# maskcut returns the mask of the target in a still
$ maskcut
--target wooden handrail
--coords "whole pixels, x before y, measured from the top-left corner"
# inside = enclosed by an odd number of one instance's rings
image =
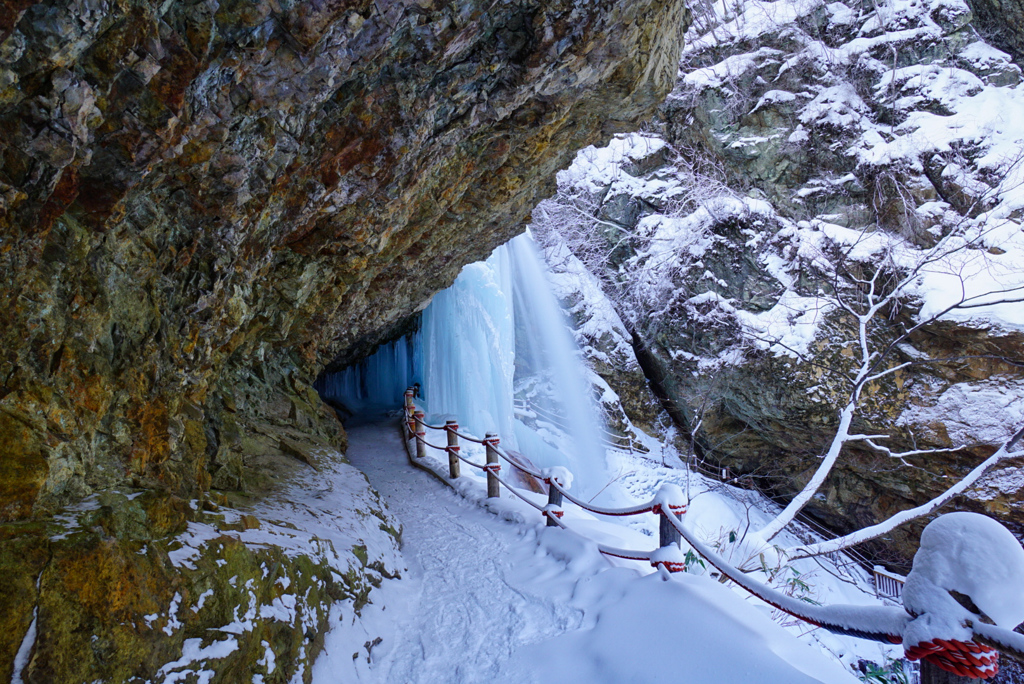
[[[876,565],[872,568],[872,575],[875,587],[875,592],[877,597],[887,599],[898,602],[902,602],[902,594],[904,585],[906,581],[906,577],[892,572],[882,566]]]
[[[511,492],[542,512],[549,525],[565,527],[561,520],[561,508],[566,492],[553,476],[545,478],[549,485],[548,506],[541,507],[523,496],[498,476],[500,455],[516,469],[534,476],[542,475],[522,466],[500,449],[498,435],[488,432],[483,440],[459,432],[457,421],[447,420],[443,428],[426,424],[423,411],[416,409],[413,390],[406,390],[404,410],[407,418],[403,421],[406,442],[416,439],[416,460],[423,460],[426,447],[447,451],[448,456],[449,478],[453,481],[461,476],[459,461],[463,461],[487,473],[487,498],[500,497],[500,485],[504,484]],[[624,558],[650,560],[653,565],[660,566],[672,572],[685,570],[685,564],[680,561],[679,535],[670,521],[661,520],[661,547],[654,552],[621,550],[599,545],[599,549],[604,553]],[[625,509],[608,509],[595,507],[569,496],[570,500],[584,508],[604,515],[631,515],[648,512],[653,512],[663,517],[685,512],[686,503],[675,501],[669,503],[663,488],[651,503]],[[459,437],[485,445],[486,465],[474,463],[460,455]],[[424,428],[443,429],[447,435],[447,445],[442,447],[426,442]]]

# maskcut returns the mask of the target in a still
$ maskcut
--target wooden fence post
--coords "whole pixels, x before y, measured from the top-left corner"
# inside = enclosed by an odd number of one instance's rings
[[[681,539],[681,535],[674,525],[668,520],[667,515],[676,515],[669,510],[668,506],[662,506],[659,518],[660,522],[659,529],[660,547],[664,547],[672,545],[678,546]]]
[[[495,447],[499,444],[499,437],[494,433],[487,433],[484,441],[486,449],[486,462],[488,466],[487,475],[487,494],[488,498],[496,498],[500,497],[500,485],[495,470],[492,466],[499,467],[499,456]]]
[[[426,456],[426,449],[425,436],[426,438],[425,428],[414,420],[413,423],[416,429],[415,434],[417,438],[416,441],[416,456],[421,459]],[[424,421],[425,415],[422,411],[416,411],[413,416],[420,421]]]
[[[548,507],[552,508],[556,507],[560,509],[563,504],[563,495],[555,486],[553,482],[549,478],[548,483],[549,488],[548,495]],[[558,527],[558,525],[550,515],[547,516],[546,526],[553,527]]]
[[[978,680],[960,676],[956,674],[945,671],[928,661],[922,659],[920,662],[920,680],[921,684],[967,684]]]
[[[651,564],[656,567],[660,567],[669,572],[682,572],[686,570],[686,560],[680,546],[681,534],[673,523],[673,518],[678,521],[680,515],[685,514],[688,506],[688,499],[681,489],[677,485],[670,483],[663,483],[654,498],[653,512],[659,515],[659,547],[651,556]]]
[[[460,477],[460,465],[458,457],[459,448],[458,443],[458,437],[456,433],[459,427],[456,421],[452,420],[448,420],[445,425],[445,429],[447,434],[447,448],[450,476],[451,479],[456,479]]]
[[[412,439],[417,430],[416,424],[414,420],[415,405],[414,404],[413,393],[411,389],[406,389],[404,397],[404,402],[405,418],[408,429],[407,439]]]

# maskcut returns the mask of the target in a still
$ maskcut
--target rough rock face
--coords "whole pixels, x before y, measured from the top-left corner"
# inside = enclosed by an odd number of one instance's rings
[[[662,404],[686,435],[698,424],[696,453],[714,466],[727,466],[737,475],[750,475],[762,490],[782,501],[792,497],[815,471],[836,427],[838,410],[848,399],[855,333],[840,315],[825,315],[803,359],[757,349],[740,322],[744,317],[773,311],[787,288],[766,265],[787,262],[783,255],[792,244],[777,215],[751,212],[743,201],[735,214],[724,204],[704,215],[666,218],[674,200],[664,196],[665,179],[687,175],[658,150],[655,154],[621,160],[621,175],[608,185],[591,175],[603,221],[615,221],[623,234],[603,243],[620,251],[621,261],[611,257],[602,276],[636,334],[629,360],[643,359],[643,372],[657,390]],[[844,532],[864,527],[936,496],[994,451],[1008,415],[1022,407],[1024,335],[945,322],[926,326],[892,355],[892,365],[920,358],[952,358],[951,362],[910,367],[867,389],[855,424],[857,433],[891,435],[884,443],[895,451],[966,446],[968,448],[898,461],[852,443],[807,511],[833,529]],[[600,343],[622,326],[599,321],[596,332],[586,331],[588,321],[578,321],[590,366],[610,384],[635,424],[656,435],[641,416],[642,407],[652,407],[653,397],[645,385],[639,396],[617,346]],[[1024,534],[1024,516],[1018,490],[1024,481],[1018,464],[1012,464],[954,503],[959,508],[993,514],[1013,529]],[[923,521],[899,528],[872,549],[896,567],[912,558]],[[807,268],[787,284],[812,295],[822,276]],[[676,244],[651,228],[675,221],[693,231]],[[913,310],[903,310],[890,321],[890,333],[879,332],[879,343],[902,325],[912,325]],[[658,160],[653,171],[635,162]],[[555,254],[557,270],[567,257]]]
[[[968,0],[976,20],[977,28],[989,42],[1012,55],[1017,65],[1024,65],[1024,4],[1019,0]]]
[[[315,403],[308,384],[324,366],[356,358],[454,279],[458,269],[516,233],[537,195],[573,151],[649,115],[672,86],[687,13],[681,0],[585,3],[568,0],[494,5],[477,0],[398,2],[204,2],[23,2],[0,11],[0,268],[0,327],[4,352],[0,356],[0,518],[15,521],[101,488],[126,483],[184,492],[239,485],[243,430],[264,421],[264,408],[299,416]]]
[[[691,293],[709,289],[744,312],[756,314],[774,307],[788,290],[810,296],[827,288],[809,260],[802,264],[800,229],[832,224],[857,230],[886,230],[925,248],[944,234],[978,222],[1007,220],[1006,231],[1021,231],[1012,182],[1003,182],[1014,170],[1021,140],[959,136],[954,130],[977,100],[1009,94],[1022,78],[1009,56],[983,42],[991,22],[962,2],[869,5],[851,2],[803,6],[790,16],[757,24],[757,8],[693,41],[684,58],[685,76],[665,107],[667,138],[681,150],[700,150],[725,185],[749,197],[767,199],[773,210],[750,212],[714,222],[716,245],[703,261],[718,283],[698,285],[699,272],[691,274]],[[962,450],[910,458],[904,465],[861,444],[849,444],[840,465],[807,510],[842,531],[863,527],[937,495],[995,449],[1016,416],[1012,397],[1020,395],[1024,335],[1012,327],[963,319],[926,326],[897,349],[888,364],[948,358],[949,362],[914,365],[871,387],[857,420],[857,433],[892,435],[886,444],[895,451],[966,446]],[[694,412],[701,398],[714,397],[702,422],[706,446],[735,469],[762,475],[776,495],[791,496],[816,468],[849,390],[844,381],[853,367],[850,320],[834,313],[823,320],[804,359],[752,352],[745,365],[716,372],[701,384],[690,381],[698,358],[716,355],[738,331],[734,320],[723,315],[717,349],[709,348],[707,335],[688,333],[654,346],[686,402]],[[995,514],[1017,531],[1024,532],[1017,468],[1010,467],[954,505]],[[916,302],[909,302],[875,330],[879,343],[914,323]],[[923,523],[901,527],[887,540],[889,548],[909,559]],[[1010,50],[1024,33],[1000,12],[1005,41],[995,43]],[[988,149],[1006,159],[997,171],[982,158]],[[983,240],[972,248],[998,255],[1004,250]],[[790,263],[786,273],[769,273],[766,264]],[[950,134],[926,133],[931,122]],[[684,361],[672,348],[694,355]],[[739,263],[741,252],[756,263]],[[948,75],[940,84],[931,74]],[[761,235],[752,251],[751,235]]]

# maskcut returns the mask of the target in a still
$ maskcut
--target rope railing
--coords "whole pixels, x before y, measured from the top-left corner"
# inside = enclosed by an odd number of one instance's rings
[[[436,430],[442,430],[446,429],[445,426],[436,426],[428,424],[419,417],[423,415],[422,411],[418,413],[414,413],[414,418],[415,422],[424,427]]]
[[[504,486],[517,497],[532,507],[541,512],[547,517],[544,506],[540,506],[540,505],[519,493],[514,487],[495,474],[494,476],[497,481]]]
[[[501,485],[544,515],[548,525],[569,529],[562,519],[563,498],[592,513],[611,516],[628,516],[652,512],[664,518],[685,513],[686,507],[681,491],[673,485],[664,485],[658,495],[646,504],[618,509],[596,506],[578,499],[567,492],[566,482],[562,481],[556,469],[540,472],[530,468],[513,457],[500,447],[497,435],[489,434],[482,439],[461,433],[457,422],[449,419],[443,427],[427,424],[422,411],[417,410],[414,391],[410,389],[405,392],[406,429],[408,438],[417,441],[417,458],[423,458],[421,446],[429,446],[436,450],[447,452],[449,459],[449,477],[454,480],[460,477],[459,462],[464,462],[487,473],[488,498],[499,498]],[[685,564],[678,554],[662,553],[665,559],[659,560],[656,555],[664,548],[674,546],[677,550],[679,538],[673,527],[663,521],[661,527],[661,549],[653,551],[637,551],[621,549],[598,543],[598,550],[607,555],[638,561],[649,561],[656,566],[661,565],[671,572],[685,570]],[[499,456],[519,471],[548,483],[548,506],[541,506],[524,496],[514,487],[498,476],[500,469]],[[487,465],[476,463],[461,456],[458,438],[486,446]],[[418,430],[416,426],[446,432],[448,439],[447,446],[434,445],[427,441],[423,432]]]
[[[416,455],[409,454],[412,462],[440,476],[435,470],[416,461],[425,458],[427,447],[448,453],[449,477],[453,480],[460,478],[459,462],[463,462],[486,473],[488,499],[499,498],[501,485],[543,515],[547,525],[572,531],[562,518],[564,499],[591,513],[609,516],[628,516],[654,512],[660,519],[659,548],[649,551],[620,549],[591,540],[602,554],[629,560],[644,562],[668,572],[683,572],[688,565],[679,545],[682,539],[724,577],[774,608],[802,621],[833,632],[893,644],[902,644],[905,627],[918,616],[892,606],[830,606],[812,605],[770,587],[740,571],[686,529],[681,517],[687,510],[687,500],[677,485],[664,483],[651,501],[626,508],[607,508],[584,502],[567,492],[571,475],[564,468],[550,468],[538,473],[500,447],[498,435],[489,433],[482,439],[461,433],[456,421],[450,420],[443,426],[428,425],[414,403],[414,391],[410,389],[405,392],[405,420],[406,446],[413,439],[416,443]],[[903,644],[907,659],[927,661],[933,666],[962,677],[986,679],[998,673],[999,648],[1024,660],[1024,639],[1010,630],[980,624],[971,628],[976,638],[967,642],[937,639],[925,642]],[[498,475],[500,457],[516,469],[548,484],[548,502],[544,507],[532,500]],[[896,600],[902,592],[902,577],[875,566],[876,594]],[[486,446],[486,464],[480,464],[461,456],[459,438]],[[439,446],[428,442],[421,427],[447,433],[447,446]]]
[[[429,442],[422,438],[418,434],[414,436],[416,439],[424,444],[424,445],[440,451],[447,451],[447,446],[442,446],[436,445]]]
[[[517,469],[537,479],[544,479],[543,474],[530,468],[512,456],[504,449],[500,447],[497,447],[497,452],[504,460]]]
[[[412,417],[416,423],[424,427],[436,430],[444,430],[446,431],[450,429],[450,425],[446,424],[445,426],[436,426],[425,423],[415,412]],[[454,431],[457,436],[470,442],[481,444],[485,443],[485,440],[473,437],[473,436],[462,433],[455,429]]]
[[[623,516],[630,516],[650,512],[658,512],[654,509],[658,504],[653,500],[650,502],[631,507],[620,509],[614,509],[597,506],[581,500],[571,495],[569,492],[556,482],[552,482],[552,486],[558,489],[564,498],[587,511],[601,515],[622,517]]]

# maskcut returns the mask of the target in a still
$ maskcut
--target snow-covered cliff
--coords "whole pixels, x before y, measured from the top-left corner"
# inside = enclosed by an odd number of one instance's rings
[[[838,529],[858,528],[941,493],[1021,426],[1024,344],[1021,210],[1024,206],[1024,92],[1018,65],[979,34],[970,8],[960,0],[826,3],[816,0],[772,2],[708,3],[696,6],[676,88],[650,132],[621,137],[606,148],[585,150],[559,178],[560,193],[534,212],[534,229],[555,251],[565,246],[593,275],[626,328],[646,372],[684,432],[696,431],[696,450],[707,459],[752,475],[763,489],[786,498],[794,496],[820,464],[862,369],[886,373],[862,385],[852,433],[887,435],[886,439],[850,441],[808,510]],[[958,499],[955,505],[994,513],[1012,525],[1024,522],[1016,503],[1019,471],[1010,466]],[[909,558],[919,527],[893,533],[887,546]],[[873,302],[880,305],[866,321],[863,346],[857,328]],[[900,460],[890,454],[922,451]],[[577,298],[589,287],[580,279]]]

